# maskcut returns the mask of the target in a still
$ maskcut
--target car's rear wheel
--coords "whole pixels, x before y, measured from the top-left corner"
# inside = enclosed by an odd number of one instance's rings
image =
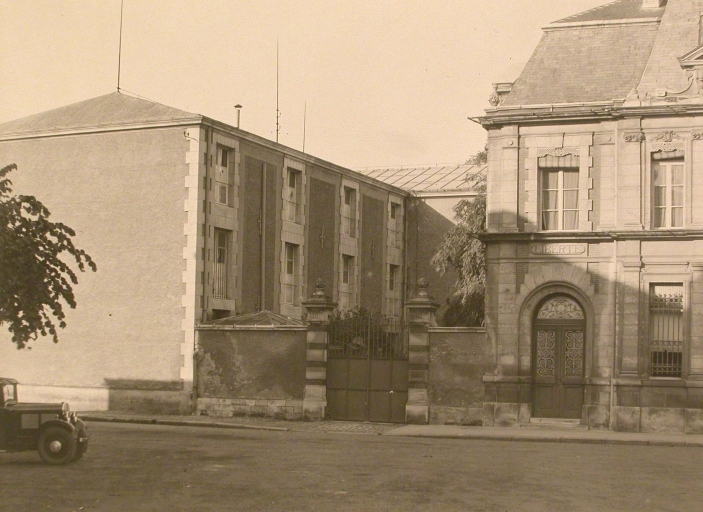
[[[40,434],[37,449],[39,455],[44,462],[54,465],[63,465],[75,460],[77,452],[77,444],[71,432],[63,428],[57,427],[49,427]]]

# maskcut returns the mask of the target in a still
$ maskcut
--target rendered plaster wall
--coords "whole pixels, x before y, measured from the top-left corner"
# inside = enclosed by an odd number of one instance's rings
[[[444,275],[440,275],[430,263],[432,256],[447,232],[454,226],[452,222],[421,199],[410,198],[406,202],[407,219],[406,238],[406,255],[407,269],[406,292],[408,299],[412,298],[417,292],[416,288],[417,280],[421,278],[427,279],[429,283],[428,292],[441,306],[435,315],[440,326],[446,306],[447,299],[451,298],[454,292],[454,284],[459,276],[453,269],[449,269]]]
[[[441,424],[481,425],[484,396],[484,386],[481,378],[489,366],[486,361],[486,340],[485,329],[477,328],[467,328],[437,329],[429,328],[429,373],[428,392],[430,404],[430,423]]]
[[[185,306],[184,302],[185,240],[184,233],[187,165],[185,156],[191,144],[183,135],[183,127],[32,139],[0,143],[0,163],[17,163],[19,169],[11,173],[15,193],[35,195],[51,212],[53,220],[65,223],[76,231],[75,244],[92,256],[98,267],[97,272],[78,273],[79,284],[73,287],[78,307],[74,311],[65,305],[67,327],[59,332],[60,344],[54,345],[49,337],[31,342],[32,350],[16,351],[6,328],[0,329],[0,374],[18,379],[23,400],[53,400],[60,394],[71,398],[73,408],[79,410],[117,408],[139,409],[155,407],[159,410],[184,411],[189,408],[190,382],[184,382],[181,370],[185,364],[183,355]],[[159,397],[157,406],[152,399],[157,393]]]
[[[257,414],[274,416],[282,412],[287,418],[296,412],[296,406],[302,412],[302,403],[306,381],[306,330],[217,330],[219,331],[199,331],[199,344],[202,350],[198,359],[197,389],[198,393],[198,410],[200,414],[231,416],[239,414]]]

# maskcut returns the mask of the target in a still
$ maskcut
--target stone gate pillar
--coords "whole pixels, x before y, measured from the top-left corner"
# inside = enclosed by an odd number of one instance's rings
[[[436,326],[435,313],[439,306],[428,294],[427,289],[430,283],[424,278],[420,278],[417,282],[417,295],[406,303],[409,327],[409,380],[408,399],[406,407],[406,423],[429,424],[429,400],[428,391],[429,369],[429,327]]]
[[[316,290],[308,300],[302,303],[307,313],[307,319],[306,381],[303,403],[303,415],[306,420],[319,421],[325,419],[326,396],[328,329],[329,319],[337,304],[330,299],[324,292],[325,282],[319,278],[316,283]]]

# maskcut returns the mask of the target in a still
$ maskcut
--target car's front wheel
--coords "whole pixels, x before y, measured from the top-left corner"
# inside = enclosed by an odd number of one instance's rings
[[[39,455],[44,462],[54,465],[63,465],[75,460],[77,451],[77,444],[71,432],[63,428],[57,427],[49,427],[40,434],[37,449]]]

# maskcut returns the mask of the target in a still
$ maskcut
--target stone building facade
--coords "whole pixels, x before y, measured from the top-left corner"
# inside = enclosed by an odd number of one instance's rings
[[[495,362],[484,376],[484,425],[518,425],[538,418],[577,419],[590,427],[629,431],[703,432],[703,202],[703,78],[702,1],[690,0],[621,0],[551,23],[517,81],[497,85],[481,122],[488,132],[487,283],[486,324],[490,357]]]
[[[23,400],[46,400],[60,398],[83,410],[129,409],[183,412],[191,409],[195,331],[200,322],[264,310],[300,320],[304,313],[303,303],[314,290],[319,277],[326,282],[325,292],[344,309],[358,306],[400,317],[407,294],[406,241],[406,191],[210,118],[117,92],[0,125],[0,162],[19,165],[11,177],[15,192],[38,196],[57,219],[76,229],[76,244],[87,251],[97,263],[99,271],[80,275],[75,289],[78,308],[67,312],[68,327],[61,332],[58,346],[37,339],[31,351],[16,351],[6,331],[0,330],[0,374],[16,377],[22,384]]]

